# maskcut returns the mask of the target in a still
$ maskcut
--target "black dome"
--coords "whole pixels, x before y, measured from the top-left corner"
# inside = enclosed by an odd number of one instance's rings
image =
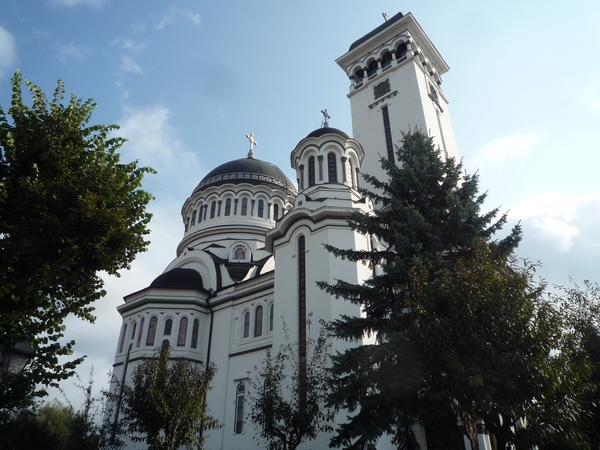
[[[175,268],[159,276],[151,283],[150,288],[188,289],[197,289],[204,290],[201,275],[195,269]]]
[[[276,166],[267,162],[251,158],[242,158],[225,163],[214,169],[205,176],[193,192],[202,190],[210,186],[218,186],[227,183],[239,184],[240,183],[247,183],[255,185],[269,185],[283,189],[290,195],[296,195],[297,192],[294,186],[287,176]]]
[[[306,138],[315,137],[319,137],[325,134],[336,134],[340,135],[346,139],[350,139],[350,137],[344,132],[336,128],[328,127],[322,127],[315,130],[306,136]]]

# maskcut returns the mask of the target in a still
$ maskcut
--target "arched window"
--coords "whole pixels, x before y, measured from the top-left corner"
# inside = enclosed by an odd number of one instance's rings
[[[276,222],[279,218],[279,206],[278,204],[274,204],[273,207],[273,218]]]
[[[216,201],[212,201],[210,211],[210,219],[213,219],[215,217],[216,207]]]
[[[378,65],[377,61],[375,60],[374,60],[370,62],[367,68],[367,76],[370,77],[376,74],[377,73]]]
[[[139,347],[141,344],[142,337],[145,319],[143,316],[140,323],[140,328],[138,334],[137,342],[136,343],[136,347]]]
[[[229,198],[226,199],[225,207],[225,211],[224,215],[227,216],[229,216],[231,213],[231,199]]]
[[[358,85],[362,84],[364,77],[364,70],[361,68],[360,68],[356,70],[355,75],[355,84]]]
[[[149,327],[146,342],[146,346],[153,346],[154,344],[156,332],[157,324],[157,316],[152,316],[149,323]]]
[[[123,350],[124,345],[126,337],[127,329],[127,325],[125,322],[122,327],[122,331],[119,346],[119,352],[120,354]]]
[[[189,218],[190,217],[186,218],[185,227],[185,232],[187,232],[189,227]]]
[[[311,156],[308,161],[308,183],[309,187],[315,185],[315,160],[314,156]]]
[[[196,214],[196,210],[194,210],[191,217],[191,226],[194,226],[195,224]]]
[[[197,348],[197,344],[199,327],[199,321],[198,319],[194,319],[193,326],[191,342],[191,347],[193,348]]]
[[[202,221],[203,217],[203,212],[204,206],[200,206],[198,213],[198,223],[199,225]]]
[[[250,322],[250,312],[245,312],[243,320],[243,338],[248,338],[249,336]]]
[[[269,307],[269,331],[271,332],[273,331],[274,319],[274,304],[272,303]]]
[[[404,42],[397,47],[396,52],[396,59],[399,60],[407,54],[407,44],[408,43]]]
[[[241,215],[247,215],[248,203],[248,199],[244,197],[243,199],[242,197],[241,210]]]
[[[254,330],[254,335],[255,337],[262,336],[263,316],[263,307],[259,305],[256,309],[255,311]]]
[[[264,199],[263,201],[262,199],[258,201],[257,216],[259,217],[263,217],[264,215]]]
[[[171,335],[172,327],[172,319],[168,319],[165,321],[164,332],[163,334],[166,336],[170,336]]]
[[[133,324],[132,331],[130,339],[133,340],[135,338],[135,334],[137,325],[137,322],[134,322]]]
[[[390,66],[393,58],[392,53],[388,51],[388,52],[385,53],[382,58],[382,68],[386,68],[386,67]]]
[[[245,391],[245,387],[244,383],[239,383],[236,389],[236,398],[235,421],[234,426],[235,434],[239,434],[243,433],[244,415]]]
[[[336,157],[334,153],[329,153],[328,156],[328,181],[331,183],[337,182],[337,164]]]
[[[178,336],[177,341],[177,345],[178,347],[185,346],[186,342],[188,324],[188,320],[187,317],[182,317],[180,321]]]

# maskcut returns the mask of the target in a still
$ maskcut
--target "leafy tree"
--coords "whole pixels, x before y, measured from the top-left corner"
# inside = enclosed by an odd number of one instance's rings
[[[203,370],[195,363],[183,358],[169,359],[169,348],[164,346],[159,355],[152,358],[144,358],[135,368],[132,375],[132,385],[123,385],[121,417],[127,431],[134,442],[146,442],[151,450],[176,450],[183,446],[202,448],[204,431],[221,427],[219,423],[208,414],[206,396],[215,372],[214,366],[210,366]]]
[[[372,215],[354,214],[349,224],[353,229],[375,237],[382,245],[369,251],[354,251],[326,246],[335,256],[377,267],[375,275],[360,286],[338,280],[335,284],[319,283],[327,292],[361,305],[365,314],[360,317],[343,317],[330,324],[331,331],[339,338],[361,342],[365,335],[374,335],[377,342],[372,345],[360,345],[333,357],[333,389],[329,404],[349,411],[349,422],[339,425],[331,445],[350,449],[373,449],[381,435],[388,434],[399,448],[418,448],[412,426],[419,424],[432,429],[440,427],[450,430],[460,417],[474,439],[475,422],[492,405],[491,416],[512,419],[511,427],[527,409],[548,380],[542,372],[551,373],[554,361],[549,356],[560,322],[540,299],[543,287],[531,283],[534,267],[518,268],[513,262],[513,252],[521,238],[521,228],[517,225],[504,239],[494,240],[494,236],[506,222],[506,215],[498,215],[498,208],[483,214],[480,209],[487,195],[478,193],[478,175],[462,174],[462,166],[451,159],[443,159],[429,138],[419,130],[403,135],[402,145],[397,151],[398,165],[381,160],[389,180],[381,181],[367,175],[366,179],[374,188],[362,192],[375,201],[379,209]],[[530,375],[536,375],[519,391],[520,380]],[[538,390],[527,391],[534,384]]]
[[[107,396],[96,398],[92,397],[93,373],[93,368],[88,383],[85,387],[77,374],[78,382],[74,384],[84,392],[84,403],[77,411],[66,396],[64,403],[55,399],[41,405],[37,402],[32,402],[26,407],[15,407],[11,409],[5,409],[0,416],[0,448],[6,448],[14,450],[30,450],[43,448],[47,450],[97,450],[102,442],[101,438],[108,431],[109,425],[101,422],[106,415],[109,405]],[[121,448],[122,441],[118,441],[118,445],[109,446],[103,443],[102,448]]]
[[[249,396],[250,411],[249,416],[252,422],[256,425],[257,435],[268,443],[269,450],[295,450],[302,442],[315,439],[320,433],[332,431],[331,422],[334,416],[333,411],[325,406],[329,390],[328,377],[329,353],[331,345],[327,338],[327,331],[322,322],[317,339],[307,337],[306,372],[301,374],[298,358],[298,342],[291,343],[284,323],[286,343],[281,345],[278,353],[274,357],[268,349],[262,368],[255,368],[256,378],[250,382],[251,389]],[[310,330],[310,320],[308,326]]]
[[[82,101],[74,95],[64,104],[64,86],[60,80],[51,100],[47,99],[41,89],[29,81],[24,82],[32,95],[32,107],[23,104],[21,74],[17,71],[12,80],[13,96],[7,116],[0,107],[0,348],[20,341],[26,335],[38,354],[25,374],[15,380],[0,398],[0,406],[9,406],[28,396],[36,384],[53,385],[71,375],[81,358],[59,364],[59,356],[71,354],[74,341],[62,342],[65,332],[64,319],[71,314],[90,322],[94,321],[92,303],[105,295],[99,271],[118,276],[118,271],[127,268],[139,252],[146,250],[148,243],[144,238],[149,232],[147,226],[151,216],[145,209],[152,196],[140,188],[144,174],[154,172],[148,167],[138,167],[137,162],[121,163],[117,151],[126,139],[109,136],[119,126],[113,125],[88,125],[96,105],[90,100]]]

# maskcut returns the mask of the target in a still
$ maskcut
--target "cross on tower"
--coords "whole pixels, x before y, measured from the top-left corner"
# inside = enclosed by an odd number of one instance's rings
[[[325,110],[321,110],[322,115],[323,113],[323,118],[322,127],[329,127],[329,125],[328,121],[331,117],[329,115],[326,108]]]

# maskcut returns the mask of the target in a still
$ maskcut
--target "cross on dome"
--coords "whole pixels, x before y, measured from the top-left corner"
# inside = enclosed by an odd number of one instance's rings
[[[255,155],[253,149],[254,145],[257,145],[257,143],[255,139],[254,138],[254,134],[252,133],[248,133],[250,134],[246,134],[246,138],[249,140],[250,146],[248,154],[248,158],[250,159],[254,159],[255,157]]]

